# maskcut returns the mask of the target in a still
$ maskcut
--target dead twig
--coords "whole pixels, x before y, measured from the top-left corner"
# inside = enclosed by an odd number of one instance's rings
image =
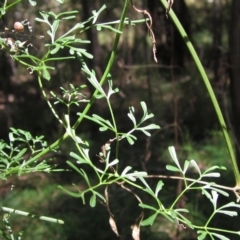
[[[168,0],[168,6],[166,10],[166,17],[168,17],[168,14],[170,10],[171,9],[174,2],[174,0]]]
[[[150,14],[147,10],[143,10],[139,9],[133,4],[133,0],[131,0],[131,4],[134,10],[140,13],[142,13],[145,18],[146,19],[145,15],[146,15],[149,20],[149,22],[146,20],[146,24],[149,32],[149,35],[153,45],[153,56],[156,63],[158,62],[156,55],[157,50],[156,47],[156,41],[154,33],[152,29],[152,18]]]

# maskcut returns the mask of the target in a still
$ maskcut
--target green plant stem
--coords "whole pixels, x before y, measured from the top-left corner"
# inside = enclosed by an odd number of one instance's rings
[[[36,215],[29,212],[27,212],[23,211],[10,208],[6,207],[1,207],[2,210],[6,212],[17,214],[24,216],[28,216],[32,218],[38,218],[38,219],[47,221],[56,223],[60,224],[64,224],[64,221],[63,221],[59,219],[52,218],[44,216]]]
[[[106,80],[109,73],[112,67],[115,57],[117,48],[121,34],[116,32],[116,36],[111,54],[109,59],[108,64],[103,75],[101,79],[100,84],[102,86]],[[41,157],[61,144],[61,142],[68,138],[70,134],[66,133],[63,136],[53,143],[47,148],[35,156],[24,163],[23,166],[26,166],[35,161]],[[83,119],[84,117],[90,109],[93,103],[98,92],[96,89],[90,101],[85,108],[82,114],[78,119],[74,125],[72,129],[76,129]],[[130,4],[130,0],[125,0],[125,2],[120,21],[118,28],[119,31],[122,31],[127,11]]]
[[[100,81],[100,85],[102,86],[104,84],[111,69],[116,55],[116,52],[121,34],[122,33],[116,33],[116,37],[114,42],[113,49],[112,51],[109,59],[108,64]],[[82,114],[78,119],[75,124],[74,123],[73,129],[76,129],[83,119],[84,118],[83,116],[87,114],[93,104],[97,94],[98,94],[98,90],[95,90],[93,96],[92,96],[90,101],[85,108]],[[125,0],[125,2],[123,10],[121,15],[120,22],[118,28],[119,31],[122,32],[123,27],[127,11],[130,4],[130,2],[129,0]]]
[[[119,147],[119,137],[118,139],[119,134],[117,128],[116,122],[114,116],[113,110],[112,109],[111,104],[109,99],[107,99],[107,103],[109,108],[112,120],[115,131],[116,145],[116,151],[115,158],[118,159]],[[118,165],[117,168],[118,170]]]
[[[42,82],[42,80],[39,74],[38,76],[38,82],[43,95],[49,107],[53,114],[62,126],[63,125],[66,129],[66,125],[61,119],[56,112],[54,108],[48,99],[43,87]]]
[[[240,175],[233,148],[227,129],[223,116],[218,103],[215,95],[209,80],[204,69],[198,56],[184,29],[172,9],[169,12],[169,16],[170,16],[183,39],[199,71],[203,81],[207,89],[208,93],[210,97],[215,110],[221,127],[226,143],[230,156],[233,170],[236,182],[236,186],[240,188]],[[160,0],[160,1],[164,6],[166,9],[168,5],[166,1],[167,0]]]
[[[12,3],[7,6],[6,5],[6,1],[4,5],[5,9],[6,10],[7,10],[17,4],[23,1],[21,0],[16,0],[16,1]],[[5,8],[5,6],[6,6],[6,7]]]
[[[40,152],[40,153],[31,158],[20,166],[23,168],[28,165],[36,161],[43,156],[54,149],[58,147],[61,143],[63,141],[69,137],[69,134],[67,133],[66,132],[63,136],[53,143],[48,147]]]

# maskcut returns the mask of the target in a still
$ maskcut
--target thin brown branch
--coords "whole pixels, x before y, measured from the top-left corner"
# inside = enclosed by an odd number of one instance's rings
[[[157,50],[156,47],[156,41],[154,33],[152,29],[152,18],[150,14],[147,10],[138,9],[133,3],[133,0],[131,0],[131,4],[134,10],[138,12],[138,13],[142,13],[146,21],[146,23],[149,33],[150,38],[152,42],[153,46],[152,51],[153,49],[153,56],[156,63],[158,62],[156,55]],[[148,17],[149,21],[148,23],[147,19]],[[147,18],[145,16],[146,14]]]

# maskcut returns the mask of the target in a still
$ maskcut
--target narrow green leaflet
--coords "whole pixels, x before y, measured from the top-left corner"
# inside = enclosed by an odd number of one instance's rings
[[[162,180],[160,180],[157,185],[156,188],[155,192],[155,196],[158,197],[159,190],[160,192],[164,184]]]
[[[136,181],[136,178],[143,177],[147,176],[147,172],[140,172],[136,171],[134,173],[124,174],[126,175],[124,176],[132,181]]]
[[[143,177],[139,177],[139,181],[140,179],[141,181],[145,186],[147,189],[151,189],[147,182],[146,181]],[[155,192],[151,191],[153,195],[155,194],[153,193]]]
[[[139,206],[145,209],[149,209],[157,212],[157,209],[149,205],[143,203],[139,203]]]
[[[153,225],[154,222],[158,214],[159,213],[155,213],[149,217],[146,219],[145,219],[141,222],[141,226],[144,226]]]
[[[106,9],[106,5],[104,4],[97,12],[96,10],[92,11],[94,19],[93,17],[93,20],[92,22],[94,25],[97,20],[97,18],[98,18],[100,13],[105,9]]]
[[[48,67],[45,65],[44,64],[41,68],[41,70],[43,78],[49,81],[51,78],[51,76],[48,70]]]
[[[126,138],[129,144],[132,145],[134,144],[134,140],[136,140],[136,137],[133,136],[133,135],[125,135],[126,136]],[[134,138],[133,137],[134,137]],[[134,140],[133,139],[134,139]]]
[[[152,135],[147,131],[145,129],[159,129],[160,127],[156,125],[154,127],[152,126],[149,128],[147,127],[149,126],[140,128],[136,129],[139,130],[143,132],[146,136],[150,137]]]
[[[20,161],[18,160],[22,159],[23,155],[27,152],[27,148],[22,149],[15,157],[14,155],[14,159],[13,157],[14,161]]]
[[[211,233],[211,235],[212,235],[218,238],[218,239],[225,240],[231,240],[223,235],[215,233]]]
[[[218,196],[217,192],[212,190],[211,194],[212,192],[212,197],[209,198],[213,205],[215,211],[217,207],[217,202]]]
[[[183,172],[180,170],[178,170],[180,169],[176,167],[171,165],[167,165],[166,168],[167,170],[175,172]]]
[[[238,214],[236,211],[232,211],[222,210],[218,210],[217,213],[221,213],[232,217],[235,216],[239,215]]]
[[[95,191],[93,192],[101,199],[105,202],[106,202],[106,200],[104,196],[99,193]]]
[[[109,73],[107,77],[108,78],[109,90],[108,91],[107,98],[109,99],[111,95],[116,93],[120,91],[119,90],[118,88],[113,89],[113,84],[111,78],[110,80],[111,75]]]
[[[143,110],[143,116],[141,120],[140,119],[140,123],[141,123],[145,121],[148,119],[152,118],[153,116],[154,118],[154,114],[150,113],[149,115],[148,113],[147,106],[145,102],[141,101],[140,104]]]
[[[93,114],[92,117],[93,120],[94,118],[94,121],[104,126],[106,126],[111,129],[115,129],[114,128],[110,121],[105,119],[100,116],[96,114]]]
[[[180,165],[176,154],[175,149],[173,146],[169,146],[171,147],[168,147],[169,152],[173,160],[177,166],[181,173],[182,172],[183,172]]]
[[[90,205],[91,207],[95,207],[96,205],[96,196],[94,192],[92,196],[90,199]]]
[[[127,173],[127,172],[131,170],[133,168],[131,166],[127,166],[123,171],[121,174],[121,176],[125,176]]]
[[[116,33],[122,34],[122,31],[120,31],[117,29],[111,26],[105,25],[107,24],[100,24],[102,23],[96,25],[97,32],[98,31],[100,31],[104,28],[112,31]]]
[[[119,161],[120,160],[117,159],[113,160],[113,161],[109,163],[107,167],[112,166],[113,166],[119,163]]]
[[[197,171],[199,174],[200,177],[201,175],[201,171],[197,164],[195,160],[191,160],[190,163]]]
[[[82,116],[87,119],[91,121],[95,122],[100,125],[100,126],[99,130],[102,131],[109,130],[113,131],[114,129],[114,128],[109,120],[106,120],[99,116],[95,114],[91,115],[93,116],[84,115],[80,113],[77,113],[77,115]]]
[[[206,237],[207,236],[207,232],[203,231],[199,231],[201,230],[197,231],[197,234],[200,234],[197,239],[200,240],[204,240]]]
[[[37,4],[37,2],[33,0],[28,0],[29,2],[32,6],[36,6]]]
[[[134,111],[135,111],[133,106],[129,107],[129,113],[127,114],[129,118],[130,118],[133,123],[134,127],[136,127],[136,120],[134,115]]]
[[[89,162],[85,159],[84,159],[80,156],[73,152],[70,152],[70,156],[76,159],[77,159],[77,163],[82,164],[89,164]]]
[[[95,75],[94,71],[90,71],[86,64],[84,62],[82,65],[82,69],[87,75],[87,77],[89,81],[95,88],[96,89],[106,98],[107,98],[107,96],[103,89],[97,80]]]
[[[209,173],[202,175],[202,178],[207,177],[220,177],[220,173],[212,172],[214,173]]]
[[[75,197],[79,198],[77,197],[82,197],[82,192],[78,189],[79,192],[78,193],[74,192],[71,191],[61,186],[58,186],[58,188],[65,192],[67,194],[71,196]]]
[[[82,176],[83,176],[87,183],[89,187],[91,187],[88,177],[88,176],[83,169],[78,169],[72,162],[68,161],[67,162],[68,166],[69,165],[77,172]]]
[[[190,163],[187,159],[184,163],[183,173],[186,174],[187,171],[190,164]]]

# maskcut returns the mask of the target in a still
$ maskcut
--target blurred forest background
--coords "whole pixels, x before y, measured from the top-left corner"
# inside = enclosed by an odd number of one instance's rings
[[[170,19],[165,17],[165,10],[158,0],[135,0],[134,4],[139,8],[148,10],[153,19],[153,29],[156,39],[158,64],[153,61],[152,46],[145,23],[134,26],[125,25],[112,72],[113,84],[121,91],[111,99],[119,128],[125,130],[132,126],[127,117],[128,107],[133,106],[141,117],[140,101],[145,101],[148,107],[155,116],[153,121],[161,126],[160,130],[153,132],[150,138],[140,134],[134,147],[123,142],[121,156],[129,166],[154,174],[166,174],[165,164],[169,162],[167,147],[171,145],[175,146],[181,160],[195,159],[203,169],[216,164],[225,166],[229,169],[222,174],[222,182],[226,185],[233,186],[234,182],[228,153],[215,112],[200,76],[186,48],[184,43]],[[240,115],[240,0],[174,0],[173,9],[187,32],[197,51],[210,79],[234,142],[239,164]],[[51,174],[38,173],[2,181],[0,191],[1,205],[62,219],[66,222],[62,226],[18,216],[13,219],[14,231],[25,230],[25,239],[90,239],[118,239],[109,227],[107,210],[100,202],[95,209],[83,205],[80,199],[70,197],[57,189],[57,185],[70,186],[73,182],[82,188],[81,179],[71,171]],[[0,139],[8,140],[9,127],[20,128],[28,131],[35,135],[44,135],[49,144],[57,139],[64,131],[52,114],[43,98],[35,76],[27,73],[26,69],[12,60],[8,53],[0,51]],[[91,16],[91,12],[106,3],[107,8],[100,16],[98,21],[105,22],[119,19],[124,1],[107,1],[103,0],[85,1],[67,0],[63,5],[57,4],[55,0],[41,0],[33,12],[27,0],[23,1],[4,16],[1,23],[1,28],[13,26],[14,21],[30,20],[34,34],[45,34],[45,40],[32,39],[36,55],[40,55],[45,43],[48,39],[45,26],[34,21],[40,10],[58,12],[70,10],[79,10],[78,21],[82,21]],[[131,239],[131,226],[140,212],[133,196],[125,192],[119,186],[111,187],[110,196],[114,200],[111,207],[118,223],[121,239]],[[107,62],[112,46],[115,34],[107,30],[99,31],[91,29],[82,37],[91,41],[87,49],[95,57],[88,61],[89,66],[101,77]],[[55,62],[56,70],[51,72],[52,80],[45,83],[46,91],[60,92],[59,86],[67,86],[71,83],[76,86],[87,83],[78,61]],[[189,229],[184,230],[159,217],[153,226],[140,229],[142,239],[176,239],[196,239],[196,235]],[[78,134],[90,143],[92,156],[96,158],[101,146],[112,137],[109,133],[102,133],[86,120],[78,130]],[[202,223],[211,210],[200,196],[194,194],[183,199],[180,203],[192,210],[194,221]],[[162,193],[166,203],[181,191],[181,181],[164,181],[167,187]],[[55,154],[55,162],[64,168],[69,157],[70,142],[66,141],[61,147],[61,154]],[[97,100],[90,113],[96,113],[106,118],[110,115],[105,102]],[[128,16],[131,20],[143,18],[131,7]],[[213,225],[226,226],[224,219],[214,219]],[[232,229],[240,222],[229,222],[227,228]],[[93,91],[90,85],[84,93],[90,97]],[[66,110],[57,105],[57,111],[61,114]],[[79,108],[71,112],[73,121]],[[15,185],[14,191],[10,191],[11,184]],[[66,31],[70,27],[66,25],[62,31]]]

